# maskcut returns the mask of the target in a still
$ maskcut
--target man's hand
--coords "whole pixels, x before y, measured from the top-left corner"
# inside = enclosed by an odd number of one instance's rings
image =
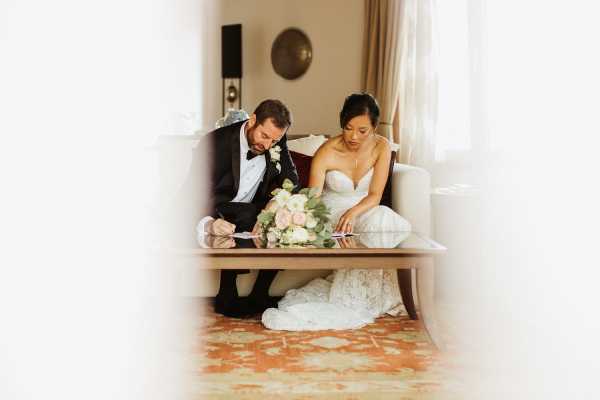
[[[265,247],[262,242],[262,239],[259,237],[253,237],[252,239],[253,243],[256,248],[263,248]]]
[[[210,222],[207,227],[206,231],[212,235],[221,236],[225,236],[233,234],[235,231],[235,225],[230,223],[223,219],[217,219]]]
[[[210,236],[207,241],[207,245],[211,248],[218,248],[223,249],[232,248],[236,246],[235,240],[233,238],[224,236]]]
[[[252,232],[253,235],[260,235],[257,237],[253,237],[252,239],[254,244],[256,248],[260,248],[264,247],[262,243],[262,237],[261,239],[262,233],[262,229],[260,225],[257,220],[254,226]]]
[[[257,221],[254,226],[252,230],[252,234],[254,235],[258,235],[262,234],[262,230],[258,221]]]

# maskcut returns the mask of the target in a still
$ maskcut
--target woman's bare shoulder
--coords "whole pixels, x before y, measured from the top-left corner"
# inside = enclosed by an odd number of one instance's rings
[[[391,151],[391,145],[390,141],[386,138],[380,135],[376,135],[375,138],[376,138],[375,151],[379,154],[389,154]]]
[[[327,141],[323,143],[315,153],[314,157],[325,158],[330,156],[336,152],[339,147],[340,141],[340,137],[336,136],[327,140]]]
[[[340,139],[339,137],[333,137],[326,142],[322,144],[315,154],[312,161],[312,165],[318,170],[327,170],[331,168],[336,164],[337,154],[339,153]]]

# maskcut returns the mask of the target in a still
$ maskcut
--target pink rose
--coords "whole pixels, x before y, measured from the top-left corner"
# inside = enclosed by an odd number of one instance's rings
[[[299,226],[304,226],[304,225],[306,221],[306,214],[302,212],[294,212],[292,215],[292,223]]]
[[[276,211],[280,208],[278,203],[274,200],[272,200],[267,204],[266,209],[267,211],[274,212],[278,212]]]
[[[282,230],[288,227],[291,223],[292,216],[290,212],[285,208],[280,208],[277,212],[275,216],[275,223],[277,228]]]

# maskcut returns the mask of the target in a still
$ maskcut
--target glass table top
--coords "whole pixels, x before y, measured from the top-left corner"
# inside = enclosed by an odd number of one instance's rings
[[[326,247],[318,248],[315,246],[280,246],[273,244],[268,244],[258,238],[247,239],[243,238],[237,238],[226,236],[214,236],[206,235],[198,237],[197,249],[228,249],[234,251],[237,249],[276,249],[280,250],[291,249],[297,250],[302,249],[324,250],[329,249],[351,249],[355,250],[366,249],[399,249],[420,251],[435,252],[445,251],[446,248],[424,235],[414,232],[381,232],[373,233],[358,233],[353,236],[349,236],[338,238],[333,238],[334,242],[333,247]]]

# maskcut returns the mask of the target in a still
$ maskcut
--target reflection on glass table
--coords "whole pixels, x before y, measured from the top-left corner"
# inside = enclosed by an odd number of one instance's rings
[[[404,232],[377,232],[361,233],[355,236],[351,236],[338,238],[334,238],[335,244],[333,248],[346,249],[404,249],[427,250],[436,250],[440,246],[419,233],[403,231]],[[259,238],[249,239],[244,239],[227,237],[207,236],[204,240],[205,247],[216,249],[241,249],[258,248],[262,249],[271,248],[284,249],[288,248],[299,249],[317,249],[317,247],[310,245],[305,246],[283,247],[268,245]]]

